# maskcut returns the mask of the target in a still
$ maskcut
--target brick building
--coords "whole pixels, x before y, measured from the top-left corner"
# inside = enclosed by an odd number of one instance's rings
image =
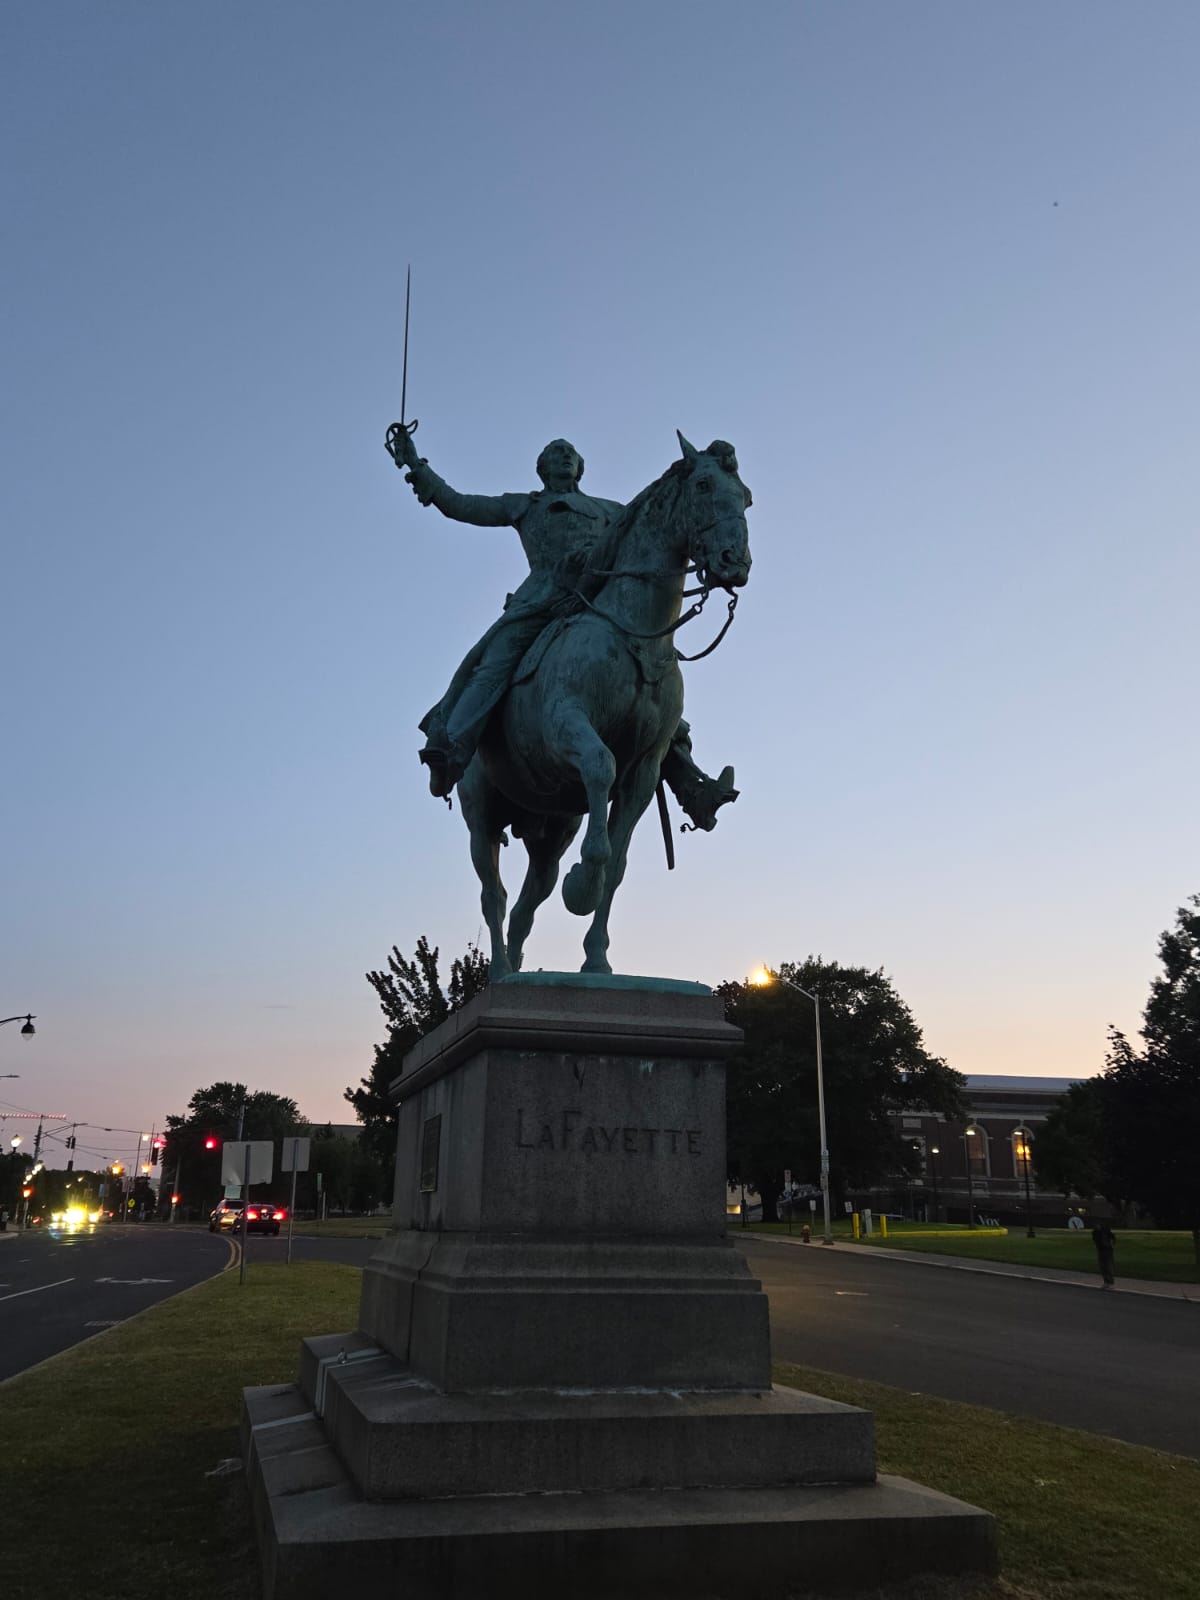
[[[1073,1079],[969,1074],[965,1094],[969,1116],[953,1122],[932,1114],[895,1114],[901,1138],[919,1150],[923,1175],[850,1196],[855,1202],[914,1217],[960,1222],[987,1217],[1009,1226],[1023,1225],[1029,1217],[1035,1225],[1063,1227],[1083,1206],[1057,1192],[1039,1187],[1029,1152],[1034,1136],[1071,1084]],[[1086,1209],[1089,1215],[1109,1212],[1098,1200]]]

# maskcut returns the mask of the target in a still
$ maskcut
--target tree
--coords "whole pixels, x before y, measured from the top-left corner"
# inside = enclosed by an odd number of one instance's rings
[[[221,1081],[193,1093],[185,1115],[170,1115],[166,1117],[165,1144],[160,1154],[160,1169],[165,1181],[181,1190],[189,1210],[193,1205],[205,1211],[215,1204],[222,1191],[220,1145],[237,1138],[240,1124],[242,1139],[279,1141],[289,1134],[305,1132],[307,1126],[294,1099],[268,1091],[250,1091],[244,1084]],[[211,1136],[219,1141],[217,1150],[205,1150],[205,1140]]]
[[[1159,1226],[1190,1229],[1200,1276],[1200,894],[1177,911],[1175,925],[1160,936],[1158,950],[1164,973],[1152,982],[1140,1032],[1145,1047],[1139,1052],[1119,1030],[1111,1029],[1105,1074],[1105,1163],[1123,1192],[1151,1212]]]
[[[1071,1086],[1034,1136],[1032,1156],[1039,1184],[1056,1189],[1066,1197],[1074,1194],[1086,1199],[1101,1194],[1112,1201],[1116,1187],[1107,1168],[1105,1132],[1106,1110],[1106,1086],[1103,1078],[1092,1078]]]
[[[352,1104],[363,1127],[362,1142],[383,1168],[385,1192],[389,1192],[395,1156],[397,1113],[389,1094],[390,1084],[401,1074],[403,1058],[420,1039],[489,985],[488,959],[475,945],[469,945],[466,953],[452,962],[448,986],[443,990],[438,964],[439,949],[431,949],[425,936],[419,937],[412,961],[393,948],[386,972],[367,972],[366,978],[376,992],[387,1023],[387,1036],[376,1048],[370,1073],[357,1088],[346,1088],[344,1098]]]
[[[918,1156],[895,1129],[890,1113],[903,1108],[961,1116],[964,1077],[924,1049],[920,1027],[882,970],[843,966],[811,956],[801,964],[783,963],[779,974],[820,997],[828,1145],[831,1153],[830,1190],[868,1186],[892,1175],[917,1173]],[[751,1184],[762,1197],[764,1220],[774,1220],[785,1169],[791,1168],[798,1181],[819,1182],[819,1137],[814,1016],[811,1001],[782,983],[758,986],[733,982],[719,986],[729,1020],[745,1030],[745,1048],[730,1064],[727,1081],[728,1174],[731,1181]]]

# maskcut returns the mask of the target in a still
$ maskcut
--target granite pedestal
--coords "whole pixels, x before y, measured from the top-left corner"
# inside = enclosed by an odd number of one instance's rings
[[[394,1229],[365,1269],[358,1330],[305,1340],[299,1385],[245,1391],[244,1441],[263,1553],[266,1600],[306,1600],[349,1580],[388,1595],[483,1600],[490,1596],[780,1595],[802,1583],[829,1591],[927,1572],[989,1572],[995,1565],[994,1529],[986,1514],[900,1480],[876,1478],[872,1417],[866,1412],[771,1385],[767,1300],[725,1231],[724,1066],[741,1041],[715,996],[700,985],[536,974],[494,985],[416,1046],[392,1090],[400,1104]]]

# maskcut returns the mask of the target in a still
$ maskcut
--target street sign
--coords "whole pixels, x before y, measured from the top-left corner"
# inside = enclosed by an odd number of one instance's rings
[[[306,1172],[309,1168],[311,1141],[310,1137],[289,1136],[282,1139],[281,1152],[281,1171]]]
[[[242,1141],[226,1143],[222,1150],[222,1183],[227,1186],[241,1186],[269,1182],[273,1174],[274,1145],[272,1141]]]

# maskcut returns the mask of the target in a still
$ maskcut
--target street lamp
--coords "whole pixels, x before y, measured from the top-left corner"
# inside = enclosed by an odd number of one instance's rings
[[[1022,1125],[1013,1131],[1014,1153],[1022,1166],[1026,1201],[1027,1237],[1032,1238],[1036,1237],[1032,1219],[1030,1176],[1031,1150],[1029,1130]]]
[[[935,1223],[940,1220],[939,1209],[937,1163],[936,1159],[940,1153],[938,1145],[931,1145],[929,1152],[931,1157],[930,1168],[932,1180],[934,1204],[934,1215],[933,1219]]]
[[[27,1037],[33,1036],[36,1032],[33,1023],[34,1014],[17,1014],[8,1018],[0,1019],[0,1025],[23,1020],[23,1025],[20,1030],[21,1035]]]
[[[811,1000],[814,1006],[820,1150],[820,1182],[823,1212],[823,1244],[833,1245],[829,1196],[829,1158],[826,1129],[821,1025],[819,995],[806,990],[796,983],[765,967],[760,967],[751,977],[751,982],[757,986],[766,986],[776,982],[781,983]]]
[[[980,1137],[980,1132],[976,1127],[968,1125],[965,1129],[963,1137],[966,1168],[968,1199],[968,1228],[975,1229],[975,1219],[973,1191],[973,1181],[971,1161],[971,1148],[967,1143],[968,1139]]]

